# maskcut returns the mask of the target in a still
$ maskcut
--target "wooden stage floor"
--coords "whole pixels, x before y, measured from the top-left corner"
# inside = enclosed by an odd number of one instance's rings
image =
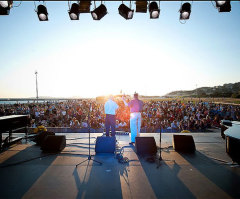
[[[213,199],[240,198],[240,167],[234,167],[225,163],[232,161],[225,152],[225,142],[220,135],[220,130],[212,133],[194,133],[193,135],[197,150],[195,154],[181,154],[173,150],[172,145],[172,133],[166,133],[162,134],[162,147],[164,147],[162,154],[163,159],[158,169],[156,163],[148,163],[145,158],[138,157],[135,152],[135,148],[128,145],[130,140],[128,135],[122,135],[116,136],[120,146],[124,148],[124,156],[128,157],[130,162],[126,164],[121,164],[115,159],[114,155],[98,154],[96,156],[94,150],[96,137],[102,134],[91,134],[91,152],[93,159],[103,162],[102,167],[92,161],[86,162],[76,168],[75,165],[87,158],[88,154],[88,134],[83,133],[79,134],[74,133],[66,134],[67,138],[67,146],[62,152],[58,154],[40,157],[46,155],[41,152],[40,148],[32,143],[25,143],[14,145],[9,149],[0,154],[0,198],[49,198],[53,199],[90,198],[102,198],[106,199],[125,198],[181,198],[185,199],[190,198],[211,198]],[[159,134],[144,133],[140,136],[154,136],[159,146]],[[21,162],[30,159],[35,159],[31,161]]]

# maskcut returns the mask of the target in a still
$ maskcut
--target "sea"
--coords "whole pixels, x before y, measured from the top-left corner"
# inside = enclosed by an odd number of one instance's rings
[[[4,101],[0,101],[0,105],[3,104],[23,104],[32,103],[36,103],[37,101],[35,100],[21,100],[17,101],[13,100],[8,100]],[[38,104],[39,103],[44,103],[48,102],[50,103],[59,102],[63,102],[68,100],[38,100]]]

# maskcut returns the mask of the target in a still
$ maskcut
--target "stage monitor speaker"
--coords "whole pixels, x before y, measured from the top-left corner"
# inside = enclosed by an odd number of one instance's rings
[[[45,152],[55,152],[62,151],[66,146],[66,136],[58,135],[47,135],[42,145],[41,149]]]
[[[136,153],[139,155],[155,155],[157,152],[157,148],[156,143],[154,137],[136,137],[135,139],[135,143]]]
[[[175,150],[176,151],[186,153],[194,153],[195,151],[196,150],[194,141],[192,136],[190,135],[173,135],[173,147]]]
[[[50,132],[46,131],[47,132],[41,131],[43,132],[38,133],[35,138],[34,140],[38,146],[39,144],[41,147],[43,143],[46,137],[46,136],[51,135],[55,135],[55,133],[54,132]]]
[[[98,153],[113,153],[115,152],[116,144],[116,138],[114,137],[104,136],[100,136],[98,137],[97,138],[95,148],[95,152]]]

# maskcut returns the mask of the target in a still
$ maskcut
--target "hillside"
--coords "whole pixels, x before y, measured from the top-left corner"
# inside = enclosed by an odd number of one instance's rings
[[[222,86],[206,87],[202,87],[192,90],[186,90],[174,91],[169,93],[164,96],[167,97],[175,97],[179,96],[184,97],[227,97],[240,98],[240,82],[236,82],[238,83],[233,83],[225,84]]]

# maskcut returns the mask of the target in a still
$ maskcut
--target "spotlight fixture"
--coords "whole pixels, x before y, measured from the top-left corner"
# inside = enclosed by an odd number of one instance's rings
[[[219,7],[225,4],[227,2],[225,1],[216,1],[216,7]]]
[[[90,13],[90,11],[91,1],[87,1],[83,0],[85,1],[80,1],[79,13]]]
[[[147,12],[147,8],[148,2],[146,1],[136,1],[136,12],[145,13]]]
[[[71,6],[71,9],[69,11],[69,15],[71,20],[79,20],[79,4],[75,3],[74,2]]]
[[[99,20],[104,17],[107,13],[107,9],[105,5],[101,4],[100,6],[96,8],[92,11],[91,12],[92,18],[95,20]]]
[[[181,8],[180,11],[180,20],[186,20],[190,18],[191,10],[191,4],[189,3],[184,3]]]
[[[10,14],[10,10],[12,6],[13,2],[14,1],[0,1],[0,15],[9,15]]]
[[[160,12],[160,10],[157,3],[156,2],[152,2],[149,4],[149,8],[150,18],[153,19],[159,18]]]
[[[43,5],[38,5],[37,10],[38,17],[40,21],[48,21],[48,15],[47,8]]]
[[[119,14],[127,20],[128,19],[132,19],[133,17],[134,10],[132,10],[124,4],[121,4],[118,9],[119,10]]]
[[[216,1],[216,7],[217,7],[219,12],[230,12],[231,10],[231,5],[230,1]]]

